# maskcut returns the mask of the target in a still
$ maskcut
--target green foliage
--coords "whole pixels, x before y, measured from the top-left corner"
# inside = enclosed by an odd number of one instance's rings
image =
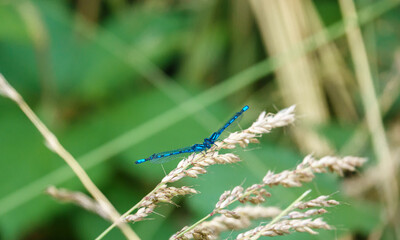
[[[248,126],[271,99],[270,94],[260,93],[268,83],[255,81],[273,72],[276,66],[274,61],[259,61],[266,56],[260,35],[248,8],[243,20],[250,24],[235,26],[230,19],[235,14],[231,8],[221,9],[220,5],[229,6],[233,3],[211,4],[207,2],[193,2],[155,3],[123,1],[125,8],[111,7],[113,1],[100,1],[99,20],[93,24],[79,14],[79,8],[74,1],[58,1],[38,0],[29,2],[0,3],[0,71],[20,93],[58,137],[60,141],[83,165],[92,179],[120,212],[126,211],[155,186],[165,174],[161,165],[150,164],[134,165],[134,161],[157,152],[186,146],[200,141],[217,129],[226,118],[245,103],[254,102],[241,124],[242,128]],[[38,235],[45,239],[55,239],[64,228],[69,239],[93,239],[110,224],[106,221],[75,206],[58,203],[43,193],[47,186],[53,185],[83,192],[83,187],[63,161],[45,147],[42,137],[16,106],[7,99],[0,98],[0,213],[0,239],[31,239]],[[162,206],[158,211],[166,217],[152,214],[153,220],[137,223],[132,227],[144,239],[165,239],[183,226],[194,222],[212,210],[222,192],[237,185],[247,186],[259,182],[268,170],[278,172],[295,166],[303,158],[286,132],[279,132],[263,137],[261,145],[250,145],[251,151],[236,151],[246,161],[230,166],[212,166],[200,179],[186,179],[180,184],[194,187],[202,193],[177,201],[181,208]],[[328,222],[339,228],[333,232],[321,232],[321,236],[295,234],[284,239],[324,239],[354,231],[366,234],[380,221],[379,205],[349,199],[339,192],[334,197],[349,204],[336,207],[328,217]],[[378,30],[374,37],[380,54],[379,62],[387,69],[391,64],[397,29]],[[48,44],[43,47],[34,41],[26,21],[22,18],[20,8],[22,4],[30,4],[39,16]],[[331,123],[327,126],[318,126],[320,134],[326,137],[339,149],[344,145],[357,126],[350,125],[345,127]],[[316,185],[308,185],[315,195],[335,193],[340,187],[340,182],[334,175],[319,176]],[[339,8],[328,0],[315,3],[326,23],[330,24],[340,20]],[[268,203],[286,207],[302,190],[272,189],[273,196]],[[400,16],[393,11],[382,21],[389,26],[400,21]],[[123,239],[118,230],[113,230],[106,239]],[[388,121],[395,117],[399,107],[399,103],[391,108]],[[175,167],[176,161],[163,165],[167,172]],[[249,32],[249,36],[241,36],[235,32]],[[284,101],[280,99],[273,105],[282,106]],[[355,215],[364,221],[352,221]],[[43,56],[48,57],[48,64],[44,64]],[[198,107],[212,104],[206,110]],[[175,108],[184,103],[185,107]],[[216,85],[226,79],[222,85]],[[257,102],[252,96],[257,95]]]

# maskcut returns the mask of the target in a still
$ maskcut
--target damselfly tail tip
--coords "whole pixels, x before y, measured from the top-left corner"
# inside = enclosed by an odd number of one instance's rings
[[[250,106],[246,105],[242,108],[242,111],[245,111],[249,109],[249,107]]]
[[[144,162],[147,160],[145,159],[140,159],[136,161],[135,160],[135,164],[139,164]]]

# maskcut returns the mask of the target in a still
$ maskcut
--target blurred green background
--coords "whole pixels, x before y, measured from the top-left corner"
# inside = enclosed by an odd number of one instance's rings
[[[266,205],[286,207],[308,188],[314,189],[312,196],[332,194],[343,204],[329,210],[324,219],[336,229],[322,232],[315,237],[301,232],[279,238],[288,239],[367,239],[377,233],[380,239],[396,239],[399,224],[387,223],[382,215],[383,206],[378,184],[350,185],[349,181],[357,181],[364,169],[373,169],[377,162],[364,121],[364,110],[346,37],[340,5],[335,1],[258,1],[192,1],[66,0],[9,1],[1,0],[0,5],[0,71],[87,171],[95,183],[122,214],[155,187],[164,175],[161,165],[149,164],[135,165],[134,161],[152,154],[197,143],[219,128],[234,113],[247,104],[251,108],[244,115],[237,129],[248,127],[263,109],[272,112],[296,103],[298,122],[290,128],[278,129],[262,137],[260,144],[253,144],[244,150],[234,149],[243,161],[238,164],[208,167],[208,173],[197,179],[183,179],[176,186],[192,186],[202,193],[176,200],[180,207],[165,204],[156,209],[162,216],[154,214],[147,220],[131,225],[142,239],[166,239],[186,225],[190,225],[211,211],[222,192],[242,183],[247,186],[260,181],[268,170],[279,171],[295,167],[306,154],[313,153],[318,157],[329,154],[366,156],[370,160],[359,173],[346,176],[346,181],[332,174],[318,175],[315,181],[300,189],[274,188]],[[110,225],[105,220],[76,206],[59,203],[43,193],[49,185],[85,192],[80,182],[62,160],[46,148],[40,135],[16,105],[8,99],[0,98],[0,239],[93,239]],[[399,41],[400,12],[399,1],[382,1],[360,0],[356,2],[376,92],[381,102],[384,122],[393,159],[399,161],[400,109],[399,86],[400,64]],[[114,230],[104,239],[124,239],[119,230]],[[173,169],[178,161],[163,164],[166,171]],[[228,232],[222,238],[234,239],[238,232]],[[386,174],[376,170],[373,175]]]

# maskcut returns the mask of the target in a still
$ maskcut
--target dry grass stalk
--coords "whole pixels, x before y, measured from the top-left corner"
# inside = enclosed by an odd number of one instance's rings
[[[280,173],[276,174],[270,171],[266,175],[263,179],[263,186],[268,185],[268,186],[281,185],[287,187],[297,187],[301,186],[303,182],[310,182],[315,177],[314,173],[320,173],[330,171],[338,174],[342,176],[344,171],[355,171],[355,168],[361,166],[367,159],[363,158],[349,156],[342,158],[335,157],[331,156],[324,157],[319,160],[314,159],[310,154],[304,158],[303,162],[298,165],[295,170],[286,170]]]
[[[257,227],[244,233],[239,234],[236,239],[246,240],[249,239],[257,239],[262,236],[276,236],[286,234],[290,234],[290,229],[299,232],[307,232],[311,234],[316,234],[318,233],[311,229],[330,229],[332,228],[321,219],[323,218],[318,218],[314,220],[310,218],[311,216],[323,214],[327,212],[325,209],[322,208],[318,209],[311,209],[304,212],[294,211],[289,212],[285,217],[290,219],[279,219],[279,215],[272,221],[266,225]],[[310,208],[323,206],[326,207],[335,206],[339,204],[339,202],[332,200],[327,200],[328,196],[321,196],[317,198],[306,202],[296,202],[287,208],[285,211],[296,208],[300,210]]]
[[[246,232],[238,235],[237,240],[242,240],[257,239],[261,236],[267,236],[272,237],[286,234],[290,234],[291,230],[299,232],[307,232],[311,234],[319,234],[312,229],[326,229],[328,230],[332,228],[325,222],[320,218],[315,219],[289,220],[284,220],[277,223],[271,225],[261,226]]]
[[[109,221],[111,221],[110,217],[109,216],[97,202],[85,194],[84,194],[80,192],[74,192],[64,189],[57,189],[57,188],[53,186],[46,188],[46,193],[48,194],[57,200],[62,202],[73,203],[87,210],[96,214]]]
[[[276,207],[250,206],[240,206],[230,212],[234,213],[231,216],[223,215],[215,217],[210,221],[206,221],[197,226],[190,235],[190,233],[185,234],[185,237],[189,238],[200,239],[218,239],[220,233],[231,230],[236,230],[246,228],[250,226],[252,220],[261,219],[265,219],[272,218],[278,215],[282,211]],[[175,239],[175,235],[170,238]]]
[[[261,113],[258,118],[248,129],[238,132],[231,133],[228,138],[224,139],[221,144],[217,143],[218,149],[224,148],[227,149],[232,149],[239,145],[244,148],[250,143],[258,143],[257,137],[261,137],[261,134],[268,133],[274,128],[286,126],[292,124],[295,120],[294,109],[295,111],[295,105],[293,105],[288,108],[281,110],[277,114],[273,114],[264,112]]]
[[[310,201],[304,202],[300,202],[295,204],[293,208],[304,209],[315,207],[328,207],[332,206],[337,205],[340,203],[335,200],[328,200],[328,197],[330,197],[326,195],[322,195],[317,198]]]
[[[254,204],[258,204],[264,202],[266,197],[272,196],[263,188],[267,186],[272,187],[272,186],[281,185],[285,187],[300,187],[305,182],[310,182],[315,177],[314,173],[320,173],[330,171],[342,176],[344,171],[355,171],[355,168],[362,165],[367,160],[363,158],[349,156],[342,158],[334,157],[330,156],[324,157],[319,160],[314,159],[311,155],[307,155],[304,159],[294,170],[287,170],[276,174],[270,171],[265,176],[260,184],[254,184],[246,189],[240,186],[236,186],[232,191],[226,191],[222,194],[213,211],[202,219],[191,226],[184,228],[170,238],[173,239],[186,239],[193,238],[200,235],[198,227],[207,219],[217,213],[223,214],[226,217],[234,217],[238,216],[234,212],[225,209],[230,205],[237,201],[243,203],[250,202]],[[328,196],[321,196],[318,198],[304,203],[300,202],[292,207],[303,209],[313,207],[325,207],[338,204],[338,202],[331,200],[327,200]],[[307,217],[317,214],[325,213],[325,210],[319,210],[308,211],[304,213],[294,212],[288,214],[296,218]],[[213,238],[209,231],[203,235]],[[264,228],[260,228],[258,232],[264,234]],[[293,222],[287,222],[289,225]]]
[[[171,237],[170,239],[205,239],[209,240],[218,239],[220,234],[225,231],[242,229],[247,228],[251,225],[251,220],[261,219],[276,218],[283,211],[276,207],[250,206],[242,206],[230,211],[225,210],[230,213],[215,217],[212,220],[203,222],[190,231],[186,232],[182,236],[178,236],[181,232],[187,230],[188,227],[183,228],[182,230]],[[311,209],[308,208],[322,207],[329,207],[338,205],[340,203],[334,200],[328,199],[329,196],[321,196],[317,198],[306,202],[298,202],[290,206],[288,210],[297,208],[298,210],[310,209],[305,212],[295,211],[291,211],[285,216],[286,220],[279,219],[276,223],[264,226],[260,226],[245,233],[238,235],[237,239],[250,239],[256,237],[257,233],[260,236],[273,236],[283,234],[283,229],[287,229],[285,233],[289,233],[289,230],[302,231],[305,229],[313,234],[317,234],[310,228],[318,228],[317,225],[321,226],[321,220],[312,221],[309,217],[323,214],[327,212],[324,208]],[[233,190],[231,195],[229,191],[224,193],[221,197],[219,203],[223,202],[238,191]],[[287,218],[292,219],[302,219],[301,221],[287,220]],[[217,204],[218,206],[222,206],[224,204]]]
[[[57,138],[40,120],[20,95],[6,80],[0,73],[0,94],[14,101],[31,121],[44,138],[46,146],[62,158],[71,168],[80,180],[87,190],[94,198],[99,206],[101,206],[103,212],[107,214],[107,218],[113,220],[114,222],[119,220],[120,216],[114,207],[92,181],[85,171],[76,160],[60,143]],[[127,238],[132,239],[139,239],[135,232],[127,225],[121,222],[118,226]]]
[[[200,174],[206,173],[205,167],[212,165],[219,164],[225,164],[238,162],[240,159],[235,155],[230,153],[226,154],[220,154],[216,152],[213,146],[212,150],[204,154],[204,153],[193,154],[179,162],[177,167],[164,177],[161,181],[162,184],[172,183],[177,181],[184,177],[189,177],[196,178]]]
[[[325,155],[333,151],[327,142],[306,125],[320,124],[325,123],[329,118],[326,98],[324,96],[324,91],[320,76],[318,75],[320,67],[316,63],[314,54],[303,54],[300,56],[292,57],[288,57],[290,64],[284,64],[275,71],[278,86],[285,104],[298,104],[298,111],[300,115],[305,117],[301,121],[297,122],[297,127],[294,132],[298,144],[304,152],[314,152],[319,155]],[[310,18],[312,13],[308,13],[311,9],[307,7],[307,1],[251,0],[250,2],[266,48],[270,56],[284,56],[293,49],[303,44],[306,38],[316,31]]]
[[[369,65],[367,53],[360,28],[357,25],[354,29],[347,31],[347,38],[354,66],[357,81],[359,86],[367,123],[373,145],[373,147],[379,161],[380,174],[381,178],[382,186],[381,190],[383,194],[386,206],[385,213],[389,221],[394,221],[399,205],[398,201],[399,187],[396,177],[395,162],[392,157],[385,131],[378,99],[374,86],[372,72]],[[339,2],[343,16],[354,21],[358,20],[356,9],[353,1],[348,1],[340,0]]]
[[[129,222],[135,222],[143,220],[146,216],[153,212],[156,207],[158,203],[163,202],[174,204],[172,201],[173,197],[181,195],[194,194],[199,193],[194,189],[184,186],[180,188],[171,187],[167,187],[167,185],[164,185],[156,191],[146,197],[139,206],[140,207],[136,213],[125,217],[125,220]]]

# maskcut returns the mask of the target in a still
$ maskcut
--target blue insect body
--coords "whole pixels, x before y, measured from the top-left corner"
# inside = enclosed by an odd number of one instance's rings
[[[249,109],[250,108],[246,105],[238,112],[221,128],[217,131],[211,134],[210,138],[205,138],[202,144],[195,144],[191,146],[183,148],[170,151],[162,152],[154,154],[145,159],[140,159],[134,162],[138,164],[149,161],[156,162],[161,163],[159,162],[164,162],[172,156],[180,154],[187,153],[200,152],[208,149],[212,147],[212,146],[218,139],[224,130],[230,126],[242,113]]]

